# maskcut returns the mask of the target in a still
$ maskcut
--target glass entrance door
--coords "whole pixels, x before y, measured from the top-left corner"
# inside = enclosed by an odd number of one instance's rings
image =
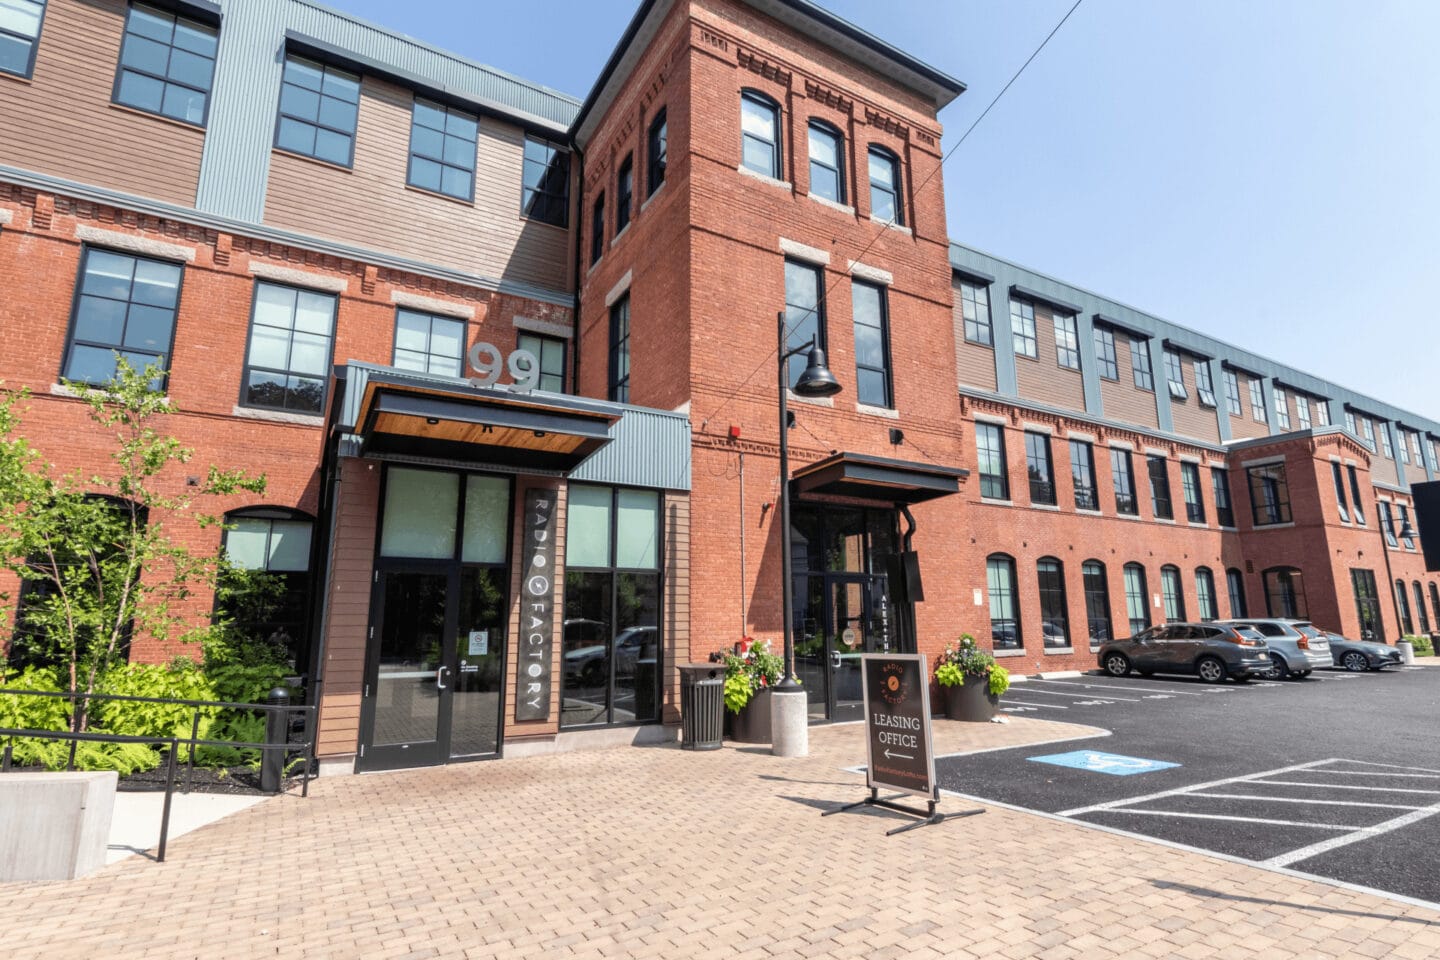
[[[830,574],[800,578],[796,586],[796,618],[795,631],[796,673],[808,693],[810,720],[857,720],[863,716],[860,655],[894,649],[885,577],[862,574]]]
[[[453,620],[450,615],[450,573],[442,569],[395,568],[379,571],[376,587],[377,611],[376,636],[370,682],[370,729],[362,744],[361,768],[375,769],[440,763],[446,754],[442,746],[448,718],[446,647],[453,646]]]

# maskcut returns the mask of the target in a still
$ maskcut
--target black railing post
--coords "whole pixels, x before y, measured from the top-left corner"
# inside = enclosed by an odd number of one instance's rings
[[[176,753],[178,749],[178,740],[172,737],[169,742],[169,754],[167,765],[166,788],[162,811],[162,820],[157,855],[157,862],[164,862],[168,838],[168,833],[174,784],[176,773]]]
[[[265,748],[262,755],[261,774],[261,791],[271,793],[279,792],[282,786],[286,749],[289,733],[288,713],[289,699],[289,688],[278,686],[270,691],[267,697]]]
[[[4,746],[3,755],[0,755],[0,772],[9,772],[12,763],[13,739]]]
[[[199,707],[194,707],[187,762],[187,769],[185,785],[182,792],[187,795],[191,789],[193,781],[193,774],[195,762],[196,744],[200,719],[199,712]]]

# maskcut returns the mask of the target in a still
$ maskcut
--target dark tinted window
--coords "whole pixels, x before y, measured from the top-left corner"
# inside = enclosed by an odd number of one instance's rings
[[[888,332],[888,307],[885,287],[852,280],[852,308],[853,312],[856,365],[856,389],[858,401],[863,404],[888,408],[892,406],[892,392]]]
[[[472,199],[478,135],[478,118],[454,108],[424,100],[416,97],[413,108],[408,176],[407,183],[417,187],[467,201]]]
[[[218,33],[214,26],[141,4],[132,4],[128,12],[114,96],[115,102],[196,125],[204,124],[214,70]],[[15,19],[12,12],[17,0],[0,0],[0,37],[4,36],[7,22]],[[22,12],[28,4],[20,0]]]
[[[281,149],[347,167],[352,165],[361,83],[359,76],[326,64],[291,55],[286,59],[283,74],[275,145]]]
[[[528,136],[525,143],[522,178],[522,212],[524,216],[560,227],[568,226],[569,170],[570,153],[553,144]]]
[[[648,183],[647,196],[654,193],[664,181],[668,159],[668,127],[666,109],[661,109],[652,121],[647,138],[647,173]]]
[[[171,346],[181,286],[182,266],[88,247],[83,256],[71,330],[71,338],[63,378],[99,386],[115,378],[118,357],[124,357],[137,372],[151,365],[165,367]]]

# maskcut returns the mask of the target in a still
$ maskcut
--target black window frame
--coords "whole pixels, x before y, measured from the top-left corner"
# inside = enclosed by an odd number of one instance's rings
[[[463,376],[465,371],[465,356],[468,343],[469,325],[466,319],[397,305],[394,318],[394,335],[392,345],[392,358],[391,365],[397,368],[441,376]],[[423,318],[429,322],[426,334],[426,348],[423,352],[426,359],[425,369],[417,371],[414,367],[401,367],[399,336],[402,317],[408,316]],[[435,330],[436,321],[459,325],[461,332],[459,354],[452,356],[435,352],[431,347]],[[454,360],[457,365],[455,374],[437,373],[430,369],[430,362],[441,358]],[[421,353],[421,351],[407,350],[406,353]]]
[[[1244,618],[1248,616],[1248,603],[1245,591],[1244,576],[1241,570],[1231,567],[1226,570],[1227,593],[1230,605],[1230,613],[1232,619]]]
[[[1037,590],[1040,608],[1042,646],[1048,650],[1070,649],[1072,644],[1068,619],[1068,607],[1063,562],[1055,556],[1043,556],[1036,561]],[[1048,627],[1052,628],[1058,625],[1063,643],[1053,642]]]
[[[1272,385],[1272,401],[1276,414],[1276,423],[1278,428],[1288,432],[1291,428],[1291,422],[1288,403],[1288,398],[1284,387],[1277,383]]]
[[[270,524],[267,534],[266,565],[262,569],[265,575],[281,587],[279,597],[267,596],[264,601],[266,605],[283,610],[287,607],[300,615],[282,620],[277,625],[283,629],[288,623],[297,626],[298,635],[290,636],[294,658],[292,666],[297,673],[306,674],[311,669],[310,655],[314,638],[310,609],[317,583],[314,560],[316,517],[294,508],[262,505],[236,509],[224,515],[225,528],[222,534],[222,553],[226,546],[233,527],[239,520],[264,520]],[[273,524],[277,522],[306,523],[310,526],[310,546],[305,570],[272,570],[269,565],[269,542],[273,534]],[[235,615],[235,609],[226,606],[222,592],[217,590],[212,604],[216,615]],[[267,639],[267,644],[276,640],[273,633]],[[276,622],[274,615],[265,619]],[[238,621],[235,629],[244,628]]]
[[[1136,388],[1150,392],[1154,392],[1154,381],[1149,342],[1147,338],[1131,337],[1131,361],[1133,382]]]
[[[1385,642],[1385,632],[1378,590],[1378,583],[1372,570],[1363,568],[1351,568],[1351,585],[1355,600],[1360,631],[1359,639],[1363,641]]]
[[[960,283],[963,334],[966,342],[993,348],[993,320],[991,312],[988,284],[962,279]],[[984,311],[983,320],[979,312],[983,301]],[[973,313],[973,317],[966,313],[967,308]]]
[[[1173,564],[1166,564],[1161,567],[1161,591],[1163,607],[1167,623],[1183,622],[1187,619],[1183,591],[1183,583],[1181,579],[1179,567]]]
[[[1072,439],[1068,441],[1075,509],[1098,511],[1099,506],[1093,450],[1092,444],[1087,441]]]
[[[312,416],[323,415],[328,396],[329,383],[335,366],[334,356],[340,299],[338,294],[297,285],[257,278],[252,287],[251,309],[246,331],[246,347],[240,382],[240,406],[252,409],[268,410]],[[254,402],[249,399],[252,349],[260,289],[265,286],[297,291],[297,312],[299,292],[329,298],[332,304],[328,337],[328,362],[326,371],[318,376],[322,384],[318,407],[314,410]],[[315,380],[317,374],[296,374],[291,370],[266,367],[258,370],[287,378],[297,376]],[[290,349],[293,353],[295,331],[292,317]],[[287,385],[286,396],[290,393]]]
[[[1409,524],[1409,508],[1408,504],[1397,502],[1394,504],[1399,513],[1399,529],[1402,533]],[[1415,539],[1408,537],[1402,537],[1402,542],[1407,550],[1414,551],[1416,548]]]
[[[1090,645],[1094,647],[1106,642],[1112,638],[1112,627],[1108,591],[1108,578],[1105,563],[1096,559],[1088,559],[1081,564],[1082,582],[1087,618],[1087,631]]]
[[[40,41],[44,31],[45,19],[49,6],[48,0],[39,0],[40,9],[34,36],[30,38],[10,30],[0,31],[5,35],[29,44],[28,61],[24,72],[18,72],[0,69],[0,71],[14,76],[18,76],[28,80],[32,78],[37,58]]]
[[[1115,382],[1119,381],[1118,357],[1114,331],[1107,327],[1096,324],[1093,329],[1097,360],[1098,374],[1103,379]]]
[[[1010,301],[1012,325],[1012,349],[1015,355],[1038,361],[1038,335],[1035,314],[1035,303],[1013,296]]]
[[[1391,549],[1398,549],[1399,543],[1396,534],[1396,527],[1391,502],[1384,500],[1377,500],[1380,525],[1388,545]]]
[[[1227,368],[1222,371],[1226,389],[1228,415],[1235,417],[1243,417],[1244,413],[1243,404],[1240,391],[1238,374],[1233,370]]]
[[[1192,361],[1192,366],[1195,376],[1197,397],[1201,405],[1209,407],[1213,409],[1218,407],[1217,401],[1213,386],[1213,378],[1208,361],[1195,357]]]
[[[868,406],[890,409],[894,408],[893,385],[893,371],[891,354],[888,306],[888,287],[883,284],[869,282],[852,277],[852,317],[855,339],[856,383],[855,387],[857,402]],[[859,342],[860,327],[872,328],[870,324],[861,322],[859,311],[853,308],[857,300],[855,294],[857,287],[875,291],[878,305],[878,334],[880,339],[882,366],[878,367],[861,362]],[[882,397],[878,400],[868,397],[862,382],[861,371],[880,374],[882,384]]]
[[[1146,454],[1147,471],[1152,501],[1152,511],[1155,518],[1169,520],[1174,518],[1172,493],[1168,473],[1168,461],[1167,457]]]
[[[568,229],[570,196],[570,151],[563,146],[547,139],[527,133],[523,149],[520,206],[520,217],[562,229]],[[538,178],[532,186],[527,181],[528,171],[536,167],[543,168]],[[532,147],[544,152],[541,156],[532,156]],[[555,180],[559,180],[559,190],[554,185]]]
[[[123,342],[131,308],[136,305],[133,299],[125,299],[125,318],[122,322],[119,345],[107,344],[97,340],[77,340],[80,307],[84,292],[85,276],[92,254],[98,253],[132,260],[129,298],[134,296],[134,277],[139,262],[143,261],[176,268],[178,272],[174,305],[171,311],[169,339],[164,352],[157,355],[155,363],[166,372],[153,387],[160,392],[168,392],[169,369],[173,358],[178,318],[183,299],[186,262],[147,256],[97,245],[82,244],[81,256],[72,293],[72,304],[59,373],[60,380],[85,383],[94,387],[102,387],[113,380],[93,382],[67,375],[76,345],[123,355],[126,351]],[[111,297],[101,297],[91,294],[99,299],[121,302]],[[159,308],[158,304],[143,304],[139,305]],[[127,352],[149,354],[149,351],[132,351]],[[137,372],[143,372],[143,366],[135,368]]]
[[[1297,391],[1294,395],[1297,421],[1300,429],[1307,430],[1313,429],[1313,422],[1309,397]]]
[[[876,144],[870,144],[867,148],[867,181],[870,187],[870,216],[875,217],[875,193],[877,189],[891,196],[894,213],[894,219],[885,222],[904,227],[905,221],[902,165],[899,156],[886,148]],[[883,184],[878,184],[870,173],[870,163],[876,159],[889,165],[894,183],[893,189]]]
[[[1363,526],[1367,525],[1366,515],[1363,504],[1357,470],[1354,465],[1347,465],[1346,470],[1348,475],[1352,499],[1354,517],[1357,524]]]
[[[807,153],[808,191],[810,195],[835,204],[846,205],[848,194],[846,187],[845,152],[845,139],[843,133],[834,125],[821,119],[813,118],[807,122]],[[833,167],[815,158],[811,149],[813,139],[817,133],[832,140],[836,159]],[[823,170],[833,174],[835,185],[836,195],[832,197],[816,192],[814,171],[817,165]]]
[[[1267,616],[1271,618],[1308,620],[1309,616],[1302,571],[1294,566],[1275,566],[1262,571],[1262,584],[1266,600]]]
[[[1183,371],[1183,361],[1178,351],[1162,346],[1162,357],[1166,375],[1167,388],[1171,398],[1182,402],[1188,400],[1188,392],[1184,384]]]
[[[1024,650],[1023,630],[1018,595],[1017,568],[1015,560],[1011,555],[1003,553],[993,553],[986,557],[986,596],[991,628],[992,647],[997,650]],[[991,577],[992,569],[1001,570],[1008,581],[1003,591],[997,591]],[[1012,625],[1013,640],[1005,640],[996,636],[996,623]],[[994,616],[997,595],[1002,598],[1001,605],[1008,605],[1011,616],[998,618]]]
[[[1342,465],[1336,461],[1331,461],[1334,488],[1337,499],[1338,514],[1342,522],[1349,523],[1351,519],[1346,494]]]
[[[1227,528],[1235,528],[1236,524],[1229,485],[1229,472],[1227,468],[1219,467],[1211,467],[1212,493],[1215,504],[1218,525]]]
[[[828,318],[825,275],[825,267],[803,260],[787,257],[784,261],[785,280],[786,350],[802,347],[810,338],[801,335],[807,319],[813,317],[815,331],[814,335],[815,345],[828,353]],[[817,300],[814,305],[805,304],[791,301],[792,294],[788,280],[791,268],[809,272],[813,277]],[[803,371],[808,360],[807,356],[802,352],[791,357],[788,362],[787,375],[787,388],[792,387]]]
[[[409,187],[468,203],[474,203],[478,149],[479,116],[438,101],[415,95],[412,102],[411,128],[407,156],[406,183]],[[435,188],[415,181],[415,163],[416,159],[441,166],[440,184]],[[441,156],[416,151],[416,128],[441,134]],[[447,169],[460,171],[468,176],[468,190],[463,194],[444,189],[444,173]],[[447,149],[451,141],[469,145],[468,158],[471,165],[467,168],[449,159]],[[443,130],[419,121],[419,109],[423,104],[425,108],[443,113]],[[468,122],[474,127],[474,135],[467,141],[464,136],[450,132],[450,120],[452,116]]]
[[[627,154],[616,171],[615,236],[616,240],[629,227],[632,218],[634,171],[634,156],[632,152]]]
[[[1252,522],[1255,527],[1272,526],[1293,522],[1286,469],[1284,462],[1277,462],[1248,467],[1247,472],[1252,508]]]
[[[1394,582],[1393,588],[1396,598],[1402,636],[1414,635],[1414,621],[1407,594],[1407,588],[1403,579],[1397,578]]]
[[[1122,569],[1122,583],[1126,599],[1126,610],[1128,625],[1132,636],[1150,628],[1153,622],[1153,616],[1151,612],[1151,599],[1144,565],[1137,562],[1127,562]],[[1144,617],[1137,617],[1133,614],[1138,607]],[[1131,588],[1138,583],[1138,593]]]
[[[1180,462],[1182,485],[1182,495],[1185,503],[1187,522],[1201,524],[1206,523],[1206,514],[1201,486],[1199,465],[1189,461]]]
[[[599,263],[603,257],[605,249],[605,193],[602,189],[597,195],[592,205],[590,265],[592,267]]]
[[[1110,455],[1112,478],[1112,488],[1114,493],[1117,513],[1129,516],[1138,516],[1139,511],[1133,467],[1132,452],[1124,448],[1110,447]]]
[[[1078,371],[1082,370],[1078,331],[1078,320],[1075,315],[1051,309],[1056,347],[1056,360],[1059,367]]]
[[[630,343],[631,329],[631,309],[629,292],[627,291],[610,306],[608,374],[607,399],[613,402],[629,403],[631,371]],[[620,372],[622,362],[624,368],[623,377]]]
[[[563,338],[522,330],[517,333],[517,349],[526,349],[535,355],[538,374],[537,389],[558,393],[565,393],[568,367],[567,362],[570,342]],[[558,345],[560,352],[560,368],[558,373],[548,372],[544,369],[544,349],[545,345]],[[558,388],[551,390],[546,384],[546,377],[559,377]],[[538,351],[527,346],[527,341],[536,341],[540,348]]]
[[[998,424],[977,422],[975,428],[977,451],[976,461],[980,479],[981,498],[1009,501],[1008,464],[1006,457],[1005,429]],[[986,472],[986,456],[1000,467],[1000,473]]]
[[[1251,410],[1251,419],[1258,423],[1268,423],[1268,417],[1266,413],[1263,384],[1259,378],[1247,378],[1247,385],[1249,396],[1249,403]]]
[[[664,182],[668,163],[668,123],[667,108],[661,107],[653,117],[647,132],[646,174],[647,178],[647,199],[655,193]]]
[[[1418,580],[1413,580],[1412,584],[1414,596],[1416,619],[1422,635],[1429,635],[1431,631],[1429,615],[1424,602],[1425,598],[1422,583]]]
[[[277,103],[276,121],[272,146],[275,150],[345,169],[353,169],[358,129],[360,106],[363,96],[363,76],[313,57],[302,55],[293,51],[285,51],[280,97]],[[284,95],[286,84],[318,95],[322,102],[325,97],[344,103],[350,102],[324,92],[325,82],[332,74],[355,83],[355,120],[353,128],[347,131],[342,128],[319,122],[319,112],[314,120],[284,111]],[[318,131],[323,130],[348,139],[349,149],[345,163],[318,155],[313,146],[309,152],[281,144],[281,131],[285,120],[315,128],[318,143]],[[292,62],[302,63],[319,69],[322,75],[320,92],[299,84],[285,80],[284,73]]]
[[[740,165],[745,169],[773,180],[783,180],[784,161],[783,156],[783,139],[782,110],[780,104],[774,99],[760,91],[750,88],[743,88],[740,95],[741,103],[741,148]],[[769,112],[772,139],[766,140],[745,130],[744,126],[745,106],[747,102]],[[746,159],[745,143],[747,139],[765,144],[770,148],[772,161],[769,170],[761,170],[749,164]]]
[[[1197,610],[1198,619],[1202,622],[1213,622],[1219,619],[1218,599],[1216,595],[1216,586],[1213,572],[1208,566],[1200,566],[1195,569],[1195,582]]]
[[[1054,468],[1050,440],[1050,435],[1034,431],[1024,431],[1026,454],[1026,469],[1030,501],[1034,504],[1053,506],[1058,504],[1054,474]]]
[[[1437,627],[1440,628],[1440,588],[1435,581],[1429,581],[1428,588],[1432,610]]]
[[[219,25],[209,20],[189,15],[164,6],[131,0],[127,5],[121,46],[112,89],[111,102],[121,106],[168,119],[201,129],[206,129],[213,91],[215,64],[218,54]],[[141,8],[145,14],[171,20],[171,38],[168,42],[170,52],[164,74],[159,74],[126,63],[125,53],[132,36],[151,43],[160,44],[159,40],[131,29],[132,18],[137,8]],[[175,32],[182,20],[188,28],[212,34],[216,51],[209,56],[181,47],[182,52],[209,61],[210,72],[203,89],[190,83],[174,79],[169,76],[170,63],[177,48],[174,40]],[[121,99],[122,81],[127,72],[161,83],[161,105],[158,110]],[[201,94],[205,100],[198,122],[164,111],[165,93],[173,86]]]

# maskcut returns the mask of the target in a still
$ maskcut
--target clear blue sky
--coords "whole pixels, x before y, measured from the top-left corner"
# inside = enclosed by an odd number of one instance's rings
[[[1422,0],[1211,0],[1205,3],[1087,0],[945,167],[950,237],[1440,421],[1440,327],[1432,286],[1440,276],[1440,178],[1440,4]],[[583,99],[639,0],[561,0],[537,7],[493,0],[328,0],[349,12]],[[1072,0],[821,0],[829,9],[969,84],[969,90],[941,114],[948,149],[1069,7]]]

